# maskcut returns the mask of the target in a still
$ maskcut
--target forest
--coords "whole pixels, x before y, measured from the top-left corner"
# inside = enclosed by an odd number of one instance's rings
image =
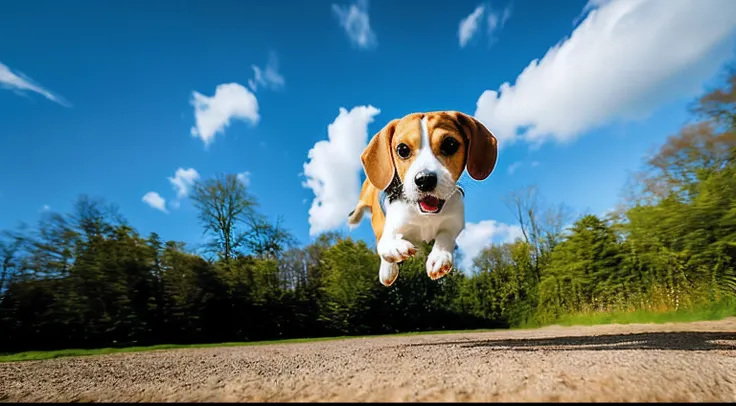
[[[257,200],[233,174],[222,174],[196,183],[191,198],[209,242],[205,249],[192,250],[182,241],[164,241],[155,233],[140,235],[110,203],[84,195],[78,198],[71,213],[44,213],[37,224],[4,231],[0,236],[0,352],[160,344],[208,343],[306,337],[378,334],[426,330],[492,328],[549,324],[568,314],[645,310],[662,312],[736,300],[736,74],[728,72],[722,86],[708,90],[691,104],[692,119],[648,157],[622,193],[624,201],[605,217],[588,214],[572,215],[564,204],[542,205],[541,193],[531,185],[504,198],[523,232],[515,242],[486,247],[473,261],[473,270],[454,271],[440,281],[431,281],[423,270],[428,246],[420,247],[417,257],[404,262],[398,281],[389,289],[377,281],[379,259],[373,247],[339,233],[326,233],[302,247],[289,232],[260,213]]]

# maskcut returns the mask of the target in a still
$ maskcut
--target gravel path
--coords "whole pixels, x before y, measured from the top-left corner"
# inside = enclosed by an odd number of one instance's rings
[[[362,338],[310,343],[159,351],[0,364],[0,401],[287,401],[699,401],[736,402],[736,317],[720,321],[654,325],[617,325],[563,328],[556,326],[532,330],[393,337]]]

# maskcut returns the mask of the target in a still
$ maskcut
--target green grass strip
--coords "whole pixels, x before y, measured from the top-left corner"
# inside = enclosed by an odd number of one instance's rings
[[[382,335],[348,336],[305,338],[263,341],[195,344],[165,344],[149,346],[121,347],[122,348],[113,347],[94,349],[71,349],[47,351],[30,351],[10,354],[0,355],[0,362],[34,361],[76,356],[90,356],[120,353],[143,352],[161,350],[206,348],[251,346],[281,344],[292,344],[351,339],[381,337],[396,337],[418,335],[449,334],[456,333],[478,332],[493,331],[491,330],[443,330],[439,331],[421,331]]]

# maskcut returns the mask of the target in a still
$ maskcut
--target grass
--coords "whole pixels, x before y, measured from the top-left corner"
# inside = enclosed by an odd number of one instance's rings
[[[660,324],[664,323],[687,322],[713,320],[720,320],[727,317],[736,316],[736,302],[722,302],[718,303],[713,303],[675,311],[669,311],[663,312],[640,310],[628,312],[591,313],[570,315],[564,316],[555,322],[554,325],[567,326],[581,325],[586,326],[606,324],[630,324],[649,323]]]
[[[0,362],[34,361],[76,356],[89,356],[120,353],[143,352],[160,350],[226,347],[254,346],[276,344],[290,344],[315,342],[376,337],[394,337],[418,335],[444,334],[494,331],[489,329],[481,329],[479,330],[449,330],[408,332],[395,334],[377,335],[303,338],[263,341],[196,344],[165,344],[149,346],[121,347],[111,347],[95,349],[72,349],[45,351],[31,351],[0,355]]]
[[[0,355],[0,362],[43,360],[74,356],[88,356],[119,353],[139,352],[174,349],[252,346],[275,344],[289,344],[375,337],[394,337],[418,335],[445,334],[495,331],[491,329],[482,329],[478,330],[451,330],[410,332],[395,334],[382,335],[326,337],[247,342],[236,342],[201,344],[168,344],[118,348],[114,347],[95,349],[71,349],[51,351],[33,351],[10,354]],[[719,320],[727,317],[736,316],[736,302],[721,302],[674,311],[662,312],[640,310],[631,312],[588,313],[564,316],[551,324],[566,326],[582,325],[586,326],[606,324],[619,324],[688,322],[710,320]],[[529,324],[518,328],[532,328],[541,326]]]

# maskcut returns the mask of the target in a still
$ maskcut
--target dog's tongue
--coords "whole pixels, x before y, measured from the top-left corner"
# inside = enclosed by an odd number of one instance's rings
[[[419,203],[422,209],[427,212],[435,212],[440,209],[439,208],[439,204],[440,202],[438,198],[433,196],[428,196],[419,201]]]

